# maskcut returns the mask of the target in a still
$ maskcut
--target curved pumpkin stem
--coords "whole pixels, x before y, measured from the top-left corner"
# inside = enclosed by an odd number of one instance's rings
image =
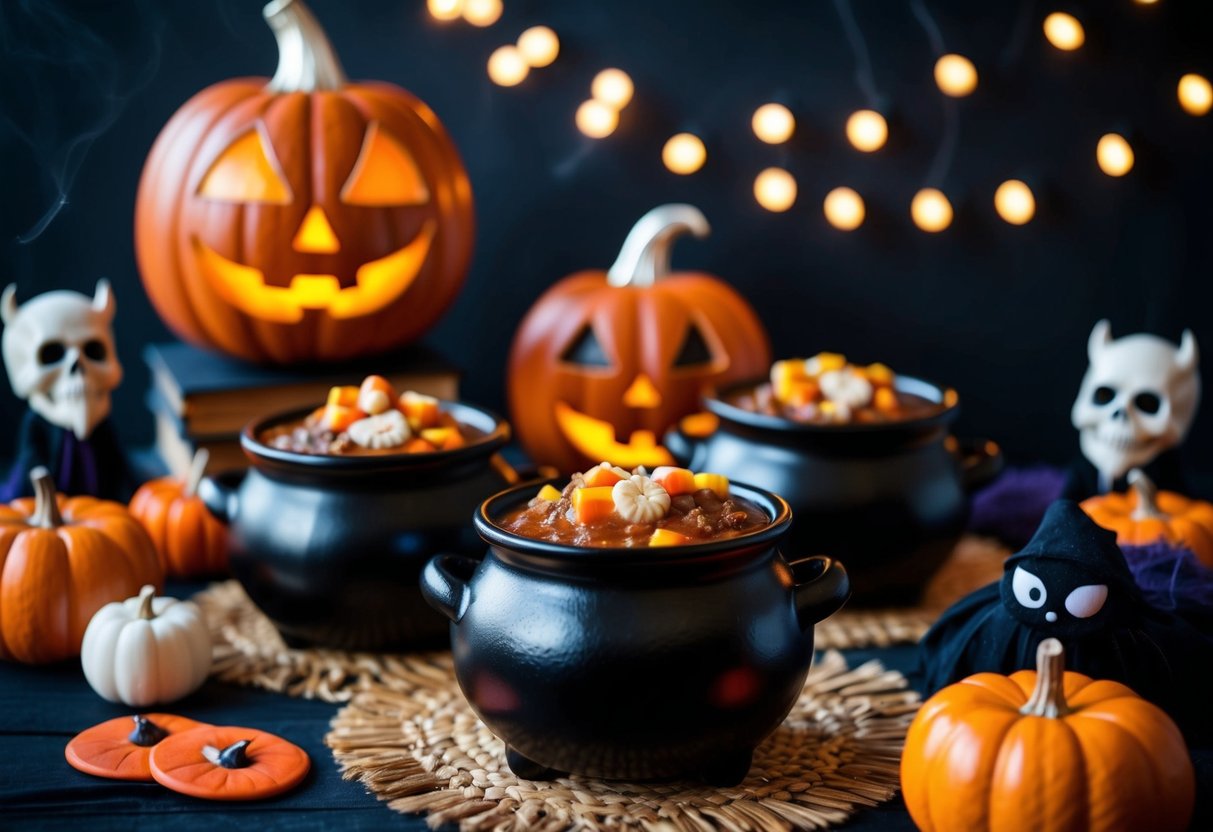
[[[339,61],[324,31],[309,9],[299,0],[274,0],[263,7],[263,15],[272,30],[278,45],[279,61],[276,71],[266,89],[276,93],[299,92],[312,92],[320,90],[338,90],[346,84],[347,80]]]
[[[154,746],[169,735],[167,731],[142,715],[136,715],[132,717],[136,726],[128,736],[128,740],[133,744],[142,747],[149,747]]]
[[[59,507],[54,482],[48,469],[42,466],[38,466],[31,470],[30,476],[35,494],[35,509],[29,524],[47,529],[53,529],[63,526],[64,522]]]
[[[225,768],[231,769],[247,767],[252,761],[247,755],[247,748],[252,740],[240,740],[221,750],[209,745],[205,745],[202,750],[203,757],[215,765]]]
[[[151,585],[144,585],[140,591],[139,600],[140,601],[138,615],[139,619],[144,620],[150,620],[156,617],[153,608],[153,603],[155,596],[155,588]]]
[[[626,238],[617,259],[608,271],[608,284],[614,286],[650,286],[670,271],[670,253],[674,241],[683,234],[690,233],[699,238],[705,238],[710,232],[710,227],[705,217],[699,209],[689,204],[666,204],[652,209],[637,221]]]
[[[1136,498],[1136,504],[1130,518],[1135,521],[1166,519],[1167,515],[1160,509],[1157,503],[1158,489],[1151,479],[1140,469],[1135,468],[1128,473],[1127,480]]]
[[[209,460],[209,450],[205,448],[199,448],[194,455],[184,484],[183,495],[188,498],[193,497],[205,473]]]
[[[1027,703],[1021,708],[1020,713],[1026,716],[1058,718],[1071,712],[1064,695],[1065,654],[1061,642],[1054,638],[1048,638],[1041,642],[1037,651],[1037,675],[1034,689]]]

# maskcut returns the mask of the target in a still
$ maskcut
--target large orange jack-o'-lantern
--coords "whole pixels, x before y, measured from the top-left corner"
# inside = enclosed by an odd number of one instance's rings
[[[424,104],[399,87],[384,83],[348,83],[320,25],[299,0],[274,0],[263,11],[279,43],[279,65],[274,78],[223,81],[197,94],[174,115],[157,139],[142,174],[136,208],[136,247],[144,284],[161,317],[183,338],[252,360],[281,362],[341,359],[384,351],[417,339],[457,295],[469,263],[473,233],[472,194],[466,172],[439,120]]]
[[[633,227],[610,271],[583,271],[558,282],[539,299],[523,321],[511,348],[508,385],[512,420],[521,441],[534,460],[570,472],[604,460],[626,467],[668,465],[674,460],[659,439],[677,420],[699,410],[701,393],[713,385],[763,376],[771,364],[768,338],[754,311],[734,289],[707,273],[670,273],[669,252],[675,237],[688,231],[703,238],[710,229],[702,213],[692,206],[674,204],[654,208]]]

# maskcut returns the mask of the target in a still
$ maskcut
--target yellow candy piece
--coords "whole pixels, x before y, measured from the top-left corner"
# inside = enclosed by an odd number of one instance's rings
[[[351,408],[356,407],[359,393],[359,387],[355,386],[335,386],[330,389],[326,403],[325,404]]]
[[[551,484],[545,484],[540,490],[537,495],[538,498],[546,501],[553,502],[559,500],[561,496],[561,491],[557,489]]]
[[[875,363],[865,367],[864,372],[870,382],[875,386],[881,387],[882,386],[887,387],[892,385],[894,380],[894,373],[888,366],[881,363]]]
[[[771,368],[770,379],[773,393],[776,399],[782,402],[790,400],[795,385],[808,379],[805,369],[805,362],[800,359],[787,359],[774,362]]]
[[[572,497],[572,504],[577,522],[588,523],[609,516],[615,509],[615,504],[612,494],[612,487],[607,486],[574,489]]]
[[[843,369],[847,363],[845,356],[841,354],[826,352],[821,352],[806,361],[804,367],[807,374],[811,376],[818,376],[824,373]]]
[[[692,538],[665,528],[658,528],[652,534],[648,542],[648,546],[653,547],[659,547],[683,545],[694,542]]]
[[[727,477],[723,475],[714,473],[696,473],[694,476],[694,485],[697,490],[704,489],[708,489],[714,492],[716,496],[722,499],[727,498],[729,494],[729,481]]]
[[[899,407],[899,403],[895,391],[888,387],[881,387],[875,391],[873,400],[875,408],[880,411],[887,413],[896,411]]]

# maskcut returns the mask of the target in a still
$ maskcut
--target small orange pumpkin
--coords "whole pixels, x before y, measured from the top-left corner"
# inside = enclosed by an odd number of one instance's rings
[[[31,471],[36,497],[19,499],[6,506],[0,505],[0,657],[27,663],[54,662],[79,655],[84,632],[93,615],[105,604],[138,594],[144,584],[161,587],[163,575],[153,544],[144,529],[121,504],[89,497],[62,497],[56,494],[51,476],[45,467]]]
[[[1159,491],[1151,480],[1138,468],[1128,473],[1129,489],[1123,493],[1112,492],[1087,499],[1080,505],[1096,523],[1117,533],[1118,543],[1123,546],[1141,546],[1160,542],[1188,547],[1204,566],[1213,567],[1213,504],[1167,491]]]
[[[206,468],[210,453],[205,449],[199,449],[194,457],[189,474],[184,480],[172,477],[165,477],[145,483],[135,494],[130,503],[130,512],[146,529],[155,545],[162,567],[167,575],[187,577],[225,573],[228,565],[227,528],[210,513],[195,492]]]
[[[68,763],[79,771],[103,778],[152,782],[149,761],[152,748],[170,735],[201,727],[205,724],[177,715],[154,713],[112,719],[89,728],[74,737],[65,747],[65,756]]]
[[[203,799],[237,801],[266,798],[288,791],[304,779],[310,767],[308,755],[299,747],[275,735],[260,730],[231,726],[204,726],[194,730],[170,736],[155,746],[150,756],[150,772],[158,783],[174,791]]]
[[[1137,829],[1165,832],[1187,829],[1195,802],[1195,776],[1181,732],[1165,713],[1122,684],[1064,671],[1064,651],[1058,639],[1044,639],[1037,651],[1037,671],[1022,670],[1009,676],[982,672],[943,689],[923,705],[909,729],[901,761],[901,782],[907,810],[923,832],[978,832],[995,829],[1103,832]]]

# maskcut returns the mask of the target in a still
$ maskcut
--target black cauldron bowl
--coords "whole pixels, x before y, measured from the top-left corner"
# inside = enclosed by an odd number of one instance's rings
[[[846,569],[827,557],[813,557],[788,563],[776,548],[791,524],[791,511],[782,497],[734,482],[732,492],[761,506],[773,520],[770,525],[737,538],[658,549],[584,548],[531,539],[504,530],[494,519],[533,498],[539,485],[531,482],[499,493],[482,504],[473,521],[490,549],[482,561],[456,555],[441,555],[428,562],[421,579],[425,598],[449,618],[456,677],[472,709],[507,746],[507,763],[518,776],[541,780],[565,773],[604,778],[638,780],[694,777],[719,785],[735,784],[746,776],[754,748],[782,722],[800,693],[813,656],[814,625],[839,609],[850,595]]]
[[[441,409],[483,434],[459,449],[429,453],[364,456],[309,455],[274,448],[257,440],[265,430],[303,418],[309,411],[290,412],[255,421],[243,430],[240,443],[252,467],[203,479],[198,492],[210,511],[230,527],[231,569],[256,605],[270,618],[288,644],[372,650],[429,648],[445,643],[446,620],[424,604],[417,585],[424,562],[440,551],[478,555],[484,547],[467,520],[485,498],[518,479],[496,453],[511,437],[508,424],[489,411],[466,404],[443,401]]]
[[[663,441],[680,463],[698,471],[712,471],[777,492],[789,502],[796,518],[787,544],[795,551],[827,552],[847,563],[857,602],[865,605],[912,604],[929,578],[954,549],[968,519],[968,493],[1000,471],[1003,456],[995,443],[983,440],[959,443],[948,433],[959,414],[959,398],[955,390],[917,378],[898,375],[895,388],[939,404],[939,410],[920,418],[884,423],[828,425],[805,424],[743,409],[731,402],[733,396],[761,382],[752,381],[731,386],[705,398],[704,407],[718,418],[718,428],[707,437],[690,437],[675,428]]]

